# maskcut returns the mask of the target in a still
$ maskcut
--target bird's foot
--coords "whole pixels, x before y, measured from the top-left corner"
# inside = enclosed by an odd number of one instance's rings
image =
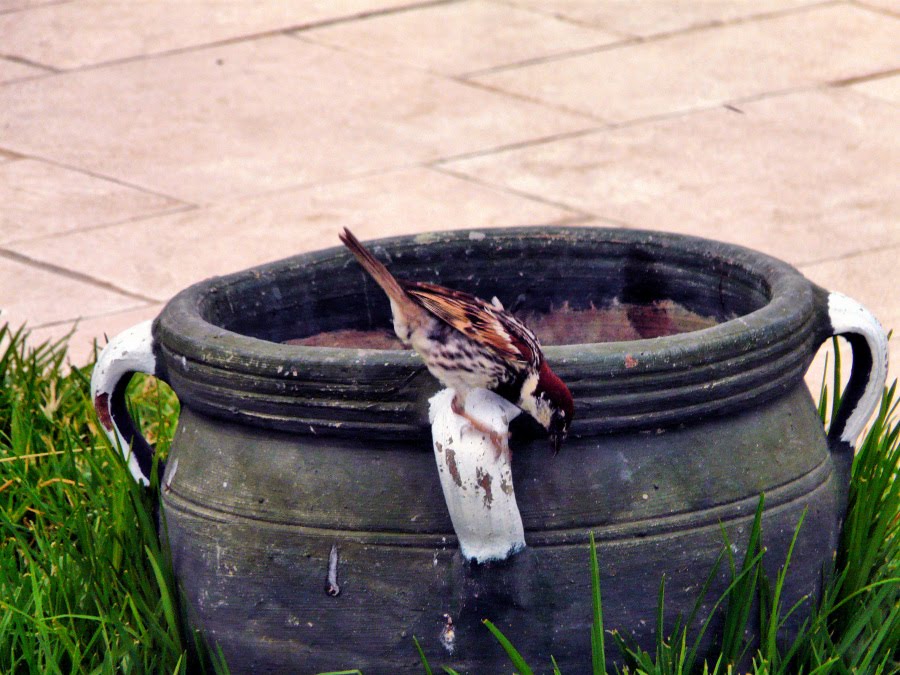
[[[467,425],[471,428],[485,435],[490,439],[495,451],[495,460],[499,459],[502,453],[508,461],[510,458],[509,433],[502,434],[468,414],[456,396],[451,401],[451,409],[453,413],[467,420]]]

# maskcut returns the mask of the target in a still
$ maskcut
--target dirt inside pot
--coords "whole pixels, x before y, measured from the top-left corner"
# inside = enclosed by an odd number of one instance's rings
[[[329,347],[367,349],[396,350],[408,348],[401,343],[391,329],[376,329],[368,331],[349,329],[342,329],[333,331],[321,332],[310,336],[286,340],[285,344],[319,347]]]
[[[574,309],[564,306],[547,314],[523,312],[516,313],[536,334],[543,345],[562,345],[635,340],[679,334],[703,329],[716,325],[717,320],[692,312],[673,301],[662,301],[649,304],[620,304],[607,308]],[[405,349],[390,328],[369,330],[342,329],[286,340],[288,345],[375,349]]]

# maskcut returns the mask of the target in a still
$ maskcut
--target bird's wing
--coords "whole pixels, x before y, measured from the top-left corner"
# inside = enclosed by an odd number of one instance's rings
[[[474,341],[492,349],[508,359],[530,364],[538,368],[542,360],[542,354],[539,343],[533,332],[511,314],[471,294],[430,283],[401,281],[405,291],[431,313]]]

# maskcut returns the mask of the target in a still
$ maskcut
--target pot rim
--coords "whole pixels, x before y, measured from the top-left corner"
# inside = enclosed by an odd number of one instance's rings
[[[725,275],[740,274],[758,284],[767,301],[753,311],[699,330],[638,340],[545,346],[546,358],[574,393],[577,408],[572,434],[581,435],[635,428],[653,428],[744,408],[789,391],[800,382],[828,330],[823,291],[787,263],[751,249],[697,237],[655,231],[588,227],[520,227],[439,232],[395,237],[369,242],[375,253],[412,254],[437,246],[444,250],[469,248],[473,243],[501,252],[528,246],[558,246],[577,251],[599,245],[632,250],[699,269],[699,263],[722,266]],[[211,307],[239,288],[259,288],[282,275],[316,267],[345,268],[353,261],[341,246],[295,256],[194,284],[171,299],[153,325],[164,376],[185,404],[208,414],[293,432],[356,434],[365,431],[381,437],[427,433],[425,401],[437,388],[416,354],[408,350],[363,349],[282,344],[229,330],[209,321]]]

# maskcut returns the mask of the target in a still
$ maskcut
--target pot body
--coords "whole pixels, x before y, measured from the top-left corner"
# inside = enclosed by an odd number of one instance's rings
[[[564,672],[585,672],[590,661],[591,596],[588,533],[598,541],[605,624],[652,650],[659,584],[666,575],[666,624],[689,614],[724,545],[723,529],[741,561],[760,493],[766,493],[763,533],[768,571],[773,578],[806,508],[782,599],[786,608],[809,596],[782,634],[788,640],[810,609],[832,559],[846,500],[853,442],[880,397],[886,373],[886,339],[872,316],[852,301],[814,286],[788,265],[753,251],[700,239],[649,232],[586,228],[529,228],[422,235],[382,241],[372,247],[400,278],[434,281],[488,298],[496,295],[515,311],[540,315],[562,311],[582,343],[544,346],[547,360],[574,393],[576,411],[568,442],[557,458],[527,424],[513,428],[513,479],[528,548],[500,564],[467,564],[459,554],[431,449],[426,407],[437,386],[414,353],[397,350],[295,346],[285,340],[339,330],[363,331],[390,327],[388,300],[342,248],[307,254],[198,284],[175,297],[156,321],[121,335],[102,353],[91,384],[102,427],[130,453],[129,465],[138,481],[149,475],[152,455],[128,417],[123,394],[131,371],[153,372],[172,386],[183,408],[164,478],[163,506],[176,574],[183,588],[189,617],[211,643],[220,646],[232,671],[308,673],[355,668],[371,673],[422,672],[412,641],[417,636],[430,660],[472,673],[508,672],[510,662],[481,621],[495,622],[535,668],[548,668],[551,654]],[[840,332],[853,347],[853,369],[842,408],[826,436],[802,378],[820,344]],[[724,564],[705,597],[700,621],[729,583]],[[600,311],[602,325],[580,325]]]
[[[514,449],[514,484],[526,531],[527,548],[506,562],[482,566],[466,563],[459,555],[429,446],[416,442],[371,442],[287,434],[222,421],[184,410],[168,467],[177,466],[177,487],[163,496],[174,565],[197,622],[211,642],[220,644],[233,672],[319,672],[358,668],[367,673],[421,672],[411,638],[416,635],[433,664],[445,663],[464,673],[506,672],[510,667],[505,653],[480,621],[487,618],[500,627],[535,668],[546,668],[552,654],[564,672],[584,672],[590,660],[591,593],[587,533],[593,531],[598,542],[605,623],[652,650],[660,579],[665,575],[668,626],[692,607],[723,546],[722,526],[741,556],[761,491],[767,493],[763,530],[769,574],[774,578],[804,509],[809,509],[796,546],[783,599],[788,608],[806,594],[815,599],[836,544],[846,485],[827,448],[819,417],[802,383],[788,394],[744,413],[647,433],[619,433],[570,441],[559,456],[552,458],[543,440]],[[338,546],[337,597],[326,592],[331,546]],[[724,565],[706,598],[709,608],[730,582]],[[440,641],[449,615],[456,631],[452,652]],[[783,636],[788,639],[811,606],[811,598]]]

